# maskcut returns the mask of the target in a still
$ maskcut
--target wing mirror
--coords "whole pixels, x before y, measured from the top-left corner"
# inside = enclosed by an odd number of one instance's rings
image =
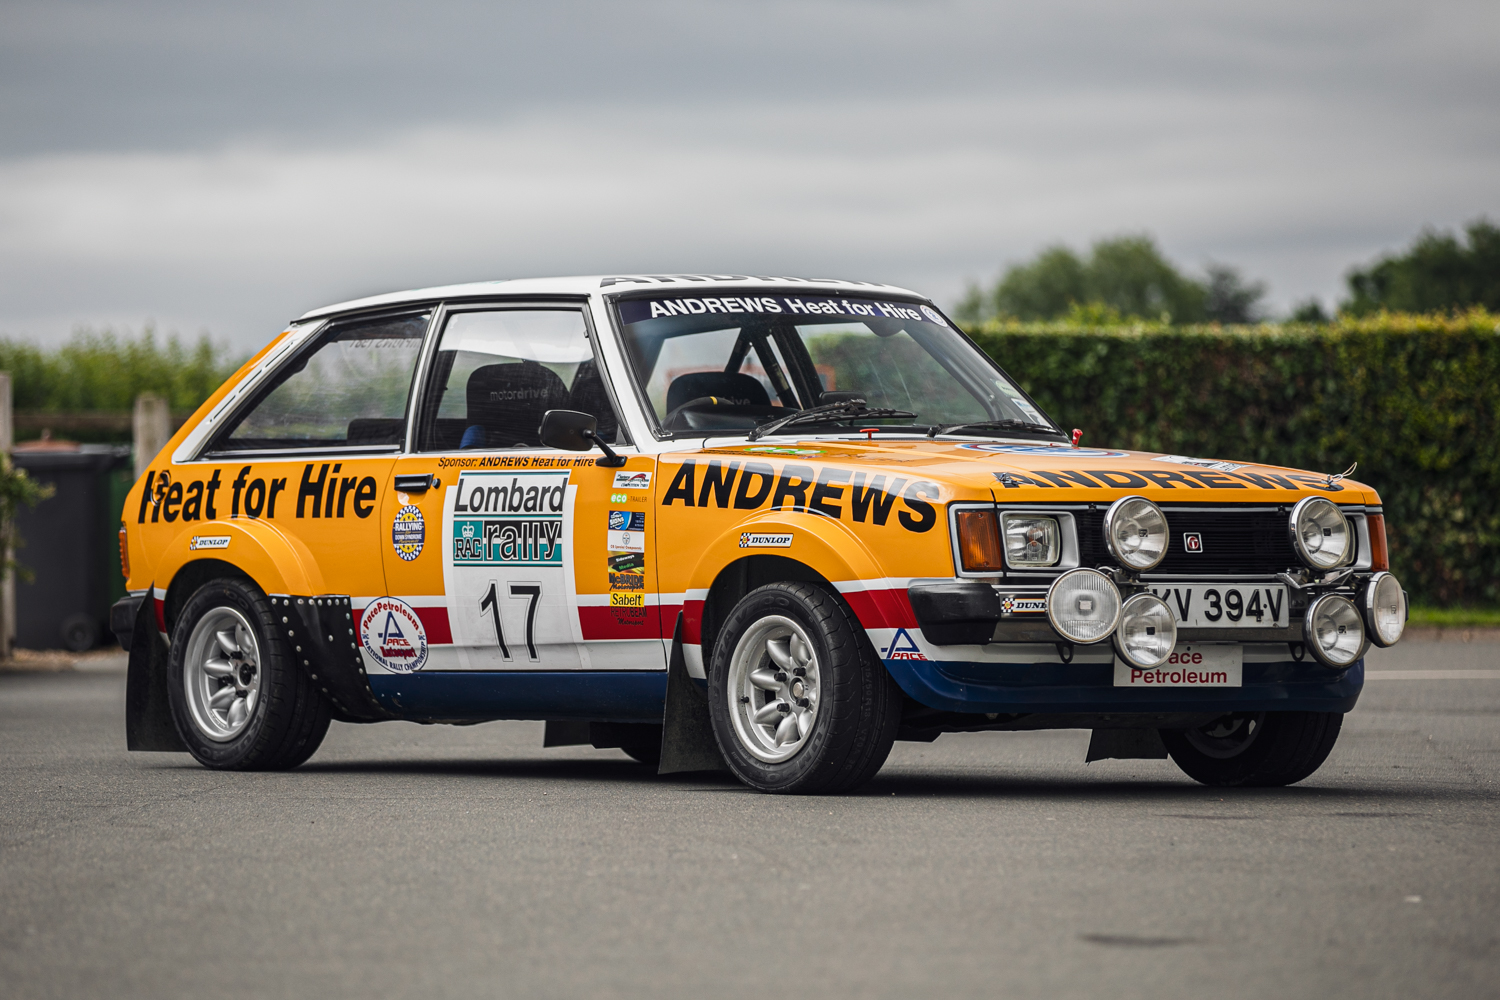
[[[569,410],[548,410],[544,415],[539,428],[539,439],[543,446],[570,451],[589,451],[596,444],[604,454],[594,464],[603,467],[620,467],[626,465],[626,459],[613,451],[596,433],[597,419],[593,416],[582,412]]]

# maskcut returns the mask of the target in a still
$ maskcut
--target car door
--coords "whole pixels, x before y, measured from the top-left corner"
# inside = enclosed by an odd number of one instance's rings
[[[378,546],[381,502],[405,435],[409,396],[431,312],[431,308],[331,321],[273,371],[255,395],[216,435],[202,457],[205,485],[203,515],[254,534],[267,533],[289,541],[300,557],[312,593],[349,595],[357,600],[385,592],[384,569]],[[207,528],[192,543],[236,561],[234,535],[219,535]],[[193,482],[167,484],[166,500],[184,495],[183,520],[198,517]],[[170,520],[179,513],[170,503],[152,514]]]
[[[647,550],[653,458],[629,455],[624,469],[596,467],[598,452],[582,454],[543,448],[537,435],[542,415],[553,408],[579,410],[596,416],[600,436],[609,444],[627,445],[583,313],[573,306],[457,306],[443,311],[427,361],[412,452],[395,463],[381,519],[391,532],[383,548],[390,597],[361,619],[368,653],[373,642],[380,668],[397,672],[662,670],[665,659]]]

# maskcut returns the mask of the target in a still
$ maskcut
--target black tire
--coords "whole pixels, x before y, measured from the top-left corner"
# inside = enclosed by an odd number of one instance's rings
[[[168,663],[168,693],[172,714],[182,740],[196,760],[210,768],[232,770],[274,770],[295,768],[313,755],[325,736],[330,722],[330,705],[291,656],[279,634],[266,595],[249,580],[223,577],[203,585],[186,601],[174,625]],[[249,706],[237,722],[210,714],[201,699],[196,704],[186,681],[189,656],[206,642],[213,655],[234,666],[236,678],[219,681],[214,697],[254,681],[255,698],[241,698]],[[256,664],[245,674],[245,659],[237,661],[203,636],[214,632],[214,623],[241,622],[253,638]],[[195,666],[190,676],[206,690],[217,681]],[[203,633],[194,634],[200,623],[206,622]],[[209,730],[220,722],[224,724],[218,733]]]
[[[745,784],[762,792],[804,794],[848,792],[873,778],[888,757],[900,720],[902,699],[900,690],[875,655],[861,626],[842,598],[823,586],[804,582],[783,582],[760,587],[742,599],[728,616],[716,640],[709,675],[710,712],[717,744],[731,771]],[[743,737],[737,729],[736,714],[791,703],[777,699],[792,697],[790,685],[779,694],[764,690],[765,701],[757,707],[753,702],[761,688],[738,686],[752,695],[730,692],[731,672],[743,677],[753,661],[777,670],[756,638],[779,620],[799,625],[813,658],[808,661],[816,672],[816,704],[809,710],[805,699],[797,698],[810,721],[787,759],[767,761],[750,749],[756,739],[744,715],[737,716],[750,735]],[[744,639],[745,660],[736,668],[736,651]]]
[[[1160,735],[1173,761],[1190,777],[1203,784],[1215,786],[1278,787],[1293,784],[1313,774],[1326,760],[1340,733],[1343,715],[1339,713],[1298,712],[1270,712],[1230,714],[1196,730],[1160,730]]]

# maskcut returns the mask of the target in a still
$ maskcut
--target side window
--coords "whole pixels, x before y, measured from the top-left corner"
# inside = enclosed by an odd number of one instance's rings
[[[419,450],[540,448],[538,430],[543,414],[552,408],[577,410],[596,416],[599,436],[609,443],[619,443],[620,431],[581,313],[575,310],[514,309],[455,312],[448,317],[430,367]]]
[[[237,417],[220,435],[212,450],[217,452],[274,449],[398,447],[404,441],[407,403],[430,312],[337,323],[319,335],[314,343],[276,372],[250,409]]]

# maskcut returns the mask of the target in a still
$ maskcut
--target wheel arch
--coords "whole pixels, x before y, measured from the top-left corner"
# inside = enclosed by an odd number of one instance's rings
[[[163,622],[170,637],[179,610],[197,589],[209,580],[221,577],[234,577],[251,581],[265,593],[317,594],[323,592],[322,579],[315,560],[304,545],[264,522],[210,522],[186,528],[165,548],[157,569],[155,587],[166,590],[163,600]],[[200,548],[198,542],[206,537],[229,540],[221,546],[211,549]]]

